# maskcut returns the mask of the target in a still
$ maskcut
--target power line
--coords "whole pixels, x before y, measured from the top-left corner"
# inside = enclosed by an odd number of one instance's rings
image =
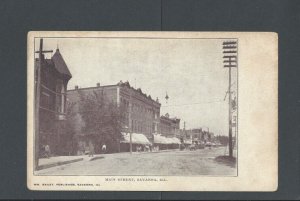
[[[225,102],[222,100],[217,100],[219,101],[215,101],[201,102],[196,103],[184,104],[174,105],[170,105],[160,106],[163,107],[168,107],[183,106],[193,105],[204,104],[208,104],[212,103]]]

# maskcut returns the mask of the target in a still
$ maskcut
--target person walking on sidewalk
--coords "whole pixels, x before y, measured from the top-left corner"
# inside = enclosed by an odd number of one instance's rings
[[[45,146],[45,156],[48,158],[50,158],[51,154],[50,147],[47,143]]]
[[[89,142],[89,157],[93,157],[94,155],[94,147],[92,142]]]
[[[105,155],[106,151],[106,146],[107,145],[103,144],[102,149],[102,153],[104,153]]]

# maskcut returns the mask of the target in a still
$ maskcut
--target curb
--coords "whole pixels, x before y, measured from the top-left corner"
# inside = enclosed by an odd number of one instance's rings
[[[153,151],[148,151],[136,152],[132,152],[135,153],[143,154],[152,153],[159,153],[170,152],[181,151],[178,149],[167,149],[169,150],[165,150]]]
[[[75,159],[66,161],[61,161],[49,164],[41,165],[37,167],[37,170],[40,170],[49,168],[53,167],[67,164],[76,162],[81,161],[84,159],[82,158],[77,158],[79,159]]]
[[[102,159],[106,157],[103,156],[97,156],[92,158],[88,161],[93,161],[98,159]]]

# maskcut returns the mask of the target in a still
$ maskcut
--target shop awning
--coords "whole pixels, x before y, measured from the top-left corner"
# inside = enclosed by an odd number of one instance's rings
[[[192,144],[192,140],[188,139],[185,139],[184,142],[184,144]]]
[[[164,136],[162,136],[158,134],[157,134],[155,135],[154,136],[154,143],[159,144],[166,144],[167,142]]]
[[[171,141],[171,144],[181,144],[180,140],[178,138],[174,137],[168,139]]]
[[[151,144],[147,138],[144,134],[134,133],[132,133],[132,142],[133,144],[137,144],[150,145]],[[122,143],[130,143],[130,134],[128,133],[122,133],[122,134],[124,138],[124,140],[120,142]]]
[[[181,144],[179,139],[175,137],[170,138],[163,136],[160,134],[154,134],[154,143],[159,144]]]

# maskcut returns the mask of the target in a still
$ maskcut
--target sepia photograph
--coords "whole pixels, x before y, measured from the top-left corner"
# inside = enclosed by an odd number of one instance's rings
[[[211,39],[148,38],[35,38],[35,54],[36,90],[35,97],[36,115],[35,174],[53,175],[228,175],[235,176],[237,172],[236,158],[237,152],[237,89],[238,47],[236,38]],[[64,164],[63,168],[58,164]]]
[[[27,79],[31,87],[32,102],[27,102],[32,110],[31,127],[33,132],[28,134],[31,146],[27,146],[31,157],[28,161],[30,174],[35,177],[60,178],[60,183],[54,185],[71,187],[75,183],[66,184],[62,182],[64,176],[91,178],[102,178],[106,182],[124,181],[129,182],[167,182],[169,178],[234,178],[239,176],[239,48],[239,37],[233,35],[229,37],[225,35],[199,37],[171,34],[154,35],[116,34],[85,35],[51,34],[40,33],[28,40],[30,67],[35,79]],[[97,184],[86,183],[94,188]]]

